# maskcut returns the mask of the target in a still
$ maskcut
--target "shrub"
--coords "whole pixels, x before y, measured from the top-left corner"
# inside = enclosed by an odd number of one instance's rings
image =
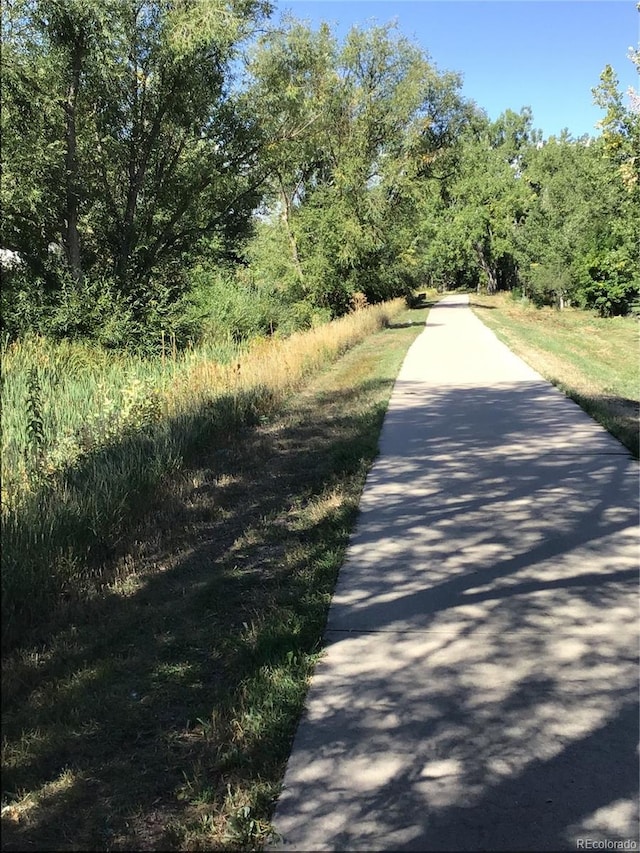
[[[530,265],[529,271],[523,277],[525,294],[538,308],[547,305],[554,305],[560,307],[562,303],[570,301],[573,295],[573,289],[569,270],[560,265],[548,264],[534,264]]]
[[[640,275],[636,260],[623,248],[619,248],[590,253],[576,265],[576,275],[578,283],[577,294],[582,307],[595,309],[602,317],[621,316],[629,313],[635,300],[640,296]]]

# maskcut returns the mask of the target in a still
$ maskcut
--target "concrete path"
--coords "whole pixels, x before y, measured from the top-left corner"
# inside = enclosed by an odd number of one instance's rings
[[[358,525],[337,585],[326,632],[327,651],[316,671],[292,752],[274,820],[280,850],[469,851],[589,849],[589,842],[638,842],[638,468],[623,446],[513,354],[471,313],[466,296],[451,296],[431,310],[426,329],[410,349],[397,381],[381,436],[381,452],[366,481]]]

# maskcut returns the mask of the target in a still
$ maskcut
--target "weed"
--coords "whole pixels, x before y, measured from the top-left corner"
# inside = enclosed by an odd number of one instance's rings
[[[103,351],[81,344],[51,344],[40,337],[8,346],[3,365],[2,539],[3,643],[14,643],[70,595],[81,598],[94,593],[105,559],[165,481],[202,447],[227,440],[245,426],[268,422],[289,395],[311,376],[386,323],[390,315],[401,310],[401,300],[387,305],[364,307],[342,319],[282,338],[259,339],[249,346],[228,350],[235,360],[212,361],[207,350],[191,350],[178,357],[174,338],[162,347],[162,356],[152,360],[121,355],[108,360]]]
[[[37,367],[31,366],[27,374],[27,383],[26,406],[27,415],[26,434],[25,460],[27,469],[30,475],[37,477],[41,471],[44,456],[45,442],[44,422],[42,412],[42,391],[38,376]]]
[[[227,830],[224,837],[226,842],[242,849],[255,849],[258,843],[261,845],[276,835],[270,823],[255,817],[251,806],[245,805],[231,812],[227,825]]]

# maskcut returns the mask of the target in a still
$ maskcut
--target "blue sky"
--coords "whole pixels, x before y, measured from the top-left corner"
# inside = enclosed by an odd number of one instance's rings
[[[592,92],[606,63],[614,67],[624,90],[631,85],[638,91],[638,74],[627,56],[629,46],[638,46],[640,17],[634,0],[399,0],[395,2],[379,0],[277,0],[274,21],[285,10],[316,27],[323,19],[333,24],[341,38],[353,24],[385,23],[395,20],[401,33],[420,45],[440,69],[458,71],[464,76],[463,93],[485,109],[491,118],[496,118],[506,107],[518,111],[523,105],[532,107],[535,126],[543,130],[545,138],[566,128],[576,137],[599,132],[594,126],[604,113],[593,104]]]

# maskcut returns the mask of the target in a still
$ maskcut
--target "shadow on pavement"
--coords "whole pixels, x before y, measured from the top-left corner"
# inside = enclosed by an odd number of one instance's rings
[[[359,517],[329,615],[326,655],[318,666],[294,748],[275,821],[283,849],[380,850],[575,850],[579,838],[621,843],[638,837],[638,612],[637,467],[623,447],[545,383],[521,382],[490,387],[430,388],[409,382],[399,384],[381,436],[382,453],[369,474]]]

